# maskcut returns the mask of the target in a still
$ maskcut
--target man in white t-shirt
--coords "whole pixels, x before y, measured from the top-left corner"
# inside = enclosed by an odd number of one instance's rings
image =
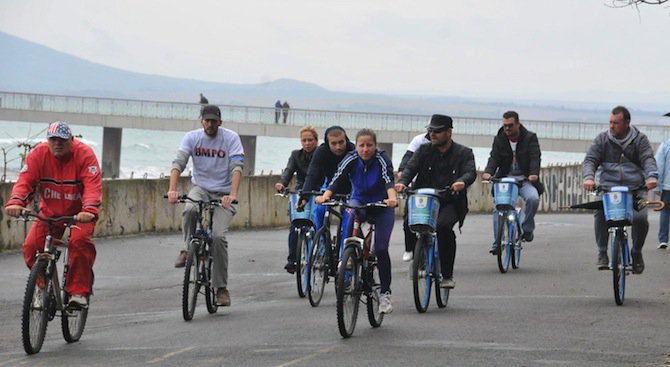
[[[404,206],[403,220],[403,224],[405,248],[405,252],[403,253],[402,260],[406,262],[413,260],[413,253],[417,238],[415,234],[410,229],[407,221],[408,209],[407,205]],[[414,137],[409,144],[405,153],[398,167],[398,177],[401,177],[402,172],[416,150],[422,145],[431,142],[428,133],[422,133]]]
[[[211,280],[212,286],[217,289],[217,304],[221,306],[230,306],[230,298],[228,290],[228,244],[224,236],[236,211],[235,206],[244,163],[244,152],[239,135],[234,131],[221,127],[221,111],[216,105],[205,105],[202,109],[200,122],[204,128],[190,131],[183,137],[176,156],[172,164],[169,187],[167,194],[169,203],[177,203],[180,194],[176,191],[179,177],[184,170],[190,157],[193,163],[192,187],[187,196],[195,200],[221,200],[221,207],[215,210],[213,218],[213,238],[211,252],[213,259],[213,266]],[[195,227],[198,207],[194,204],[186,202],[183,213],[183,227],[184,239],[187,246]],[[175,263],[175,267],[185,266],[187,251],[182,249]]]

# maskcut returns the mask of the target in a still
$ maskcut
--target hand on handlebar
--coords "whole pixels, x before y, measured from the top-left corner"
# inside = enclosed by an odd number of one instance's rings
[[[461,181],[455,181],[451,186],[451,190],[454,192],[459,192],[465,189],[465,183]]]
[[[19,205],[10,205],[6,207],[5,208],[5,213],[10,216],[13,217],[17,218],[21,216],[21,214],[25,211],[31,211]]]
[[[596,187],[595,181],[591,179],[587,179],[583,181],[583,186],[586,191],[594,191]]]
[[[95,215],[91,213],[82,211],[75,215],[76,219],[77,222],[84,223],[88,223],[93,221],[94,219],[95,221]]]
[[[283,184],[279,183],[275,183],[274,188],[275,186],[275,190],[279,193],[282,193],[284,191],[285,187]]]
[[[170,190],[172,191],[170,191],[167,192],[167,198],[169,203],[172,204],[176,204],[178,201],[180,194],[179,196],[179,192]]]
[[[400,183],[396,183],[394,187],[394,190],[395,188],[396,192],[401,193],[405,191],[406,187],[405,185]]]
[[[485,181],[489,181],[492,176],[491,174],[487,173],[483,173],[482,176],[482,180]]]
[[[223,196],[221,199],[221,207],[225,208],[226,209],[230,207],[233,203],[237,202],[236,195],[228,194],[230,195]]]

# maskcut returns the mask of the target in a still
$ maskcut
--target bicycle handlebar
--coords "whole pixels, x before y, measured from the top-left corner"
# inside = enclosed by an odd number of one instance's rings
[[[188,202],[186,201],[191,202],[197,204],[203,204],[218,205],[222,204],[220,199],[208,200],[210,201],[197,200],[190,198],[187,194],[183,194],[178,197],[178,202],[183,203]],[[233,200],[232,204],[238,204],[238,200]],[[168,198],[168,196],[163,194],[163,198]]]
[[[321,204],[327,206],[341,206],[352,209],[356,210],[360,209],[373,208],[387,208],[388,204],[386,202],[382,201],[373,202],[365,204],[357,205],[353,205],[343,201],[337,200],[333,200],[331,199]]]
[[[400,194],[400,198],[406,199],[410,196],[416,194],[421,188],[414,189],[406,188]],[[451,195],[456,195],[460,194],[460,192],[456,192],[451,189],[451,187],[444,187],[446,188],[439,189],[435,189],[437,195],[438,194],[439,195],[447,193],[451,193]]]
[[[68,216],[50,217],[43,217],[38,214],[33,213],[25,209],[24,209],[21,214],[18,220],[29,221],[29,218],[34,218],[50,223],[64,222],[70,225],[74,225],[77,221],[77,216],[75,215]]]
[[[318,191],[302,191],[304,190],[291,191],[287,188],[286,188],[280,192],[275,193],[274,196],[288,197],[292,194],[297,194],[300,196],[317,196],[322,194],[324,192]]]

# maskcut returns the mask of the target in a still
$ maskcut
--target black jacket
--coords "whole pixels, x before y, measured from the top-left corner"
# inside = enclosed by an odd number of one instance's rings
[[[330,151],[327,140],[317,148],[314,153],[308,169],[303,187],[303,191],[313,191],[320,190],[324,183],[328,184],[333,177],[341,160],[346,156],[346,153],[340,156],[337,156]],[[351,189],[350,183],[343,183],[340,188],[344,191],[338,193],[350,193]],[[354,144],[347,140],[347,152],[355,150]]]
[[[285,169],[284,170],[280,181],[283,186],[287,188],[295,172],[297,174],[296,181],[296,190],[302,189],[305,179],[310,162],[314,153],[314,151],[307,153],[302,149],[298,149],[292,151]]]
[[[524,176],[539,175],[540,171],[541,153],[537,135],[521,125],[516,150],[517,161]],[[489,159],[484,172],[492,175],[497,178],[504,177],[509,174],[512,164],[514,155],[508,138],[501,127],[498,132],[493,141]],[[544,192],[544,187],[538,180],[534,185],[540,195]]]
[[[476,170],[474,156],[472,149],[452,141],[452,145],[447,152],[442,153],[432,144],[424,144],[414,153],[402,172],[402,177],[397,181],[407,187],[416,175],[416,180],[413,185],[414,189],[425,188],[433,188],[440,189],[450,186],[457,181],[464,181],[466,189],[476,180]],[[467,190],[455,196],[456,200],[455,205],[460,229],[468,211]],[[452,200],[442,199],[441,204],[448,204]]]

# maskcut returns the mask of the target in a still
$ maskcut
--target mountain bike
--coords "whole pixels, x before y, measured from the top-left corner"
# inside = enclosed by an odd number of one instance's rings
[[[314,200],[314,195],[319,195],[321,191],[309,192],[292,192],[286,190],[280,193],[274,195],[289,198],[289,216],[292,223],[293,230],[296,231],[297,238],[295,258],[296,258],[296,283],[299,297],[304,298],[309,291],[310,273],[309,275],[310,261],[315,233],[314,224],[312,216],[315,205]],[[300,195],[308,195],[309,199],[301,211],[297,210],[296,205],[299,201]]]
[[[336,277],[337,273],[337,263],[339,259],[342,229],[342,225],[344,216],[344,206],[337,210],[335,202],[331,202],[322,204],[327,207],[324,212],[322,226],[316,232],[314,239],[311,253],[309,263],[310,264],[308,277],[309,281],[308,288],[308,298],[311,306],[317,307],[321,302],[325,288],[325,284],[329,281],[329,277]],[[340,201],[347,199],[349,195],[339,194],[333,194],[334,201]],[[334,236],[331,228],[333,225],[332,217],[338,218]]]
[[[521,251],[523,247],[523,242],[521,224],[521,209],[516,207],[520,189],[525,178],[519,177],[505,177],[500,179],[492,178],[488,181],[484,181],[481,183],[493,183],[493,189],[495,208],[493,215],[494,219],[495,241],[492,253],[497,255],[498,268],[501,273],[506,273],[509,269],[510,263],[513,269],[517,269],[520,264]]]
[[[451,192],[450,188],[442,189],[423,188],[415,190],[406,189],[408,212],[408,223],[411,231],[415,233],[417,242],[415,246],[412,268],[412,278],[414,301],[415,307],[420,314],[426,312],[430,301],[431,289],[434,284],[436,302],[439,308],[446,308],[450,292],[449,288],[441,288],[440,284],[442,279],[436,229],[440,205],[439,200],[440,194]]]
[[[69,304],[70,294],[66,292],[67,275],[70,265],[68,247],[71,228],[76,226],[76,216],[42,217],[24,210],[19,220],[28,221],[32,218],[45,222],[48,226],[48,231],[44,241],[44,251],[36,255],[37,259],[32,268],[26,286],[22,310],[22,338],[24,350],[28,354],[34,354],[40,351],[44,341],[48,322],[53,320],[60,312],[63,336],[67,343],[77,342],[83,334],[88,314],[90,295],[86,295],[87,305],[83,307]],[[64,240],[55,238],[53,233],[56,226],[65,226]],[[62,256],[63,262],[63,276],[62,285],[59,280],[58,261]]]
[[[347,338],[352,335],[356,324],[360,302],[366,303],[368,319],[372,327],[380,327],[383,321],[384,314],[379,312],[380,292],[381,287],[377,261],[374,251],[374,237],[375,225],[374,220],[362,216],[359,210],[370,208],[385,208],[389,206],[382,201],[359,205],[352,205],[339,201],[329,201],[323,205],[340,205],[354,210],[352,237],[345,238],[343,255],[338,267],[336,281],[336,302],[338,329],[343,338]],[[366,231],[364,227],[365,222],[369,224]],[[360,296],[365,296],[363,301]]]
[[[213,259],[211,255],[213,217],[215,209],[221,205],[221,200],[215,200],[204,201],[193,199],[184,194],[178,197],[178,202],[183,203],[190,202],[197,205],[197,210],[196,227],[189,241],[187,252],[187,257],[183,282],[182,299],[182,314],[185,321],[189,321],[193,318],[197,300],[198,294],[204,294],[207,311],[211,314],[217,312],[219,306],[216,302],[216,290],[211,284],[211,279]],[[163,198],[167,198],[166,194]]]

